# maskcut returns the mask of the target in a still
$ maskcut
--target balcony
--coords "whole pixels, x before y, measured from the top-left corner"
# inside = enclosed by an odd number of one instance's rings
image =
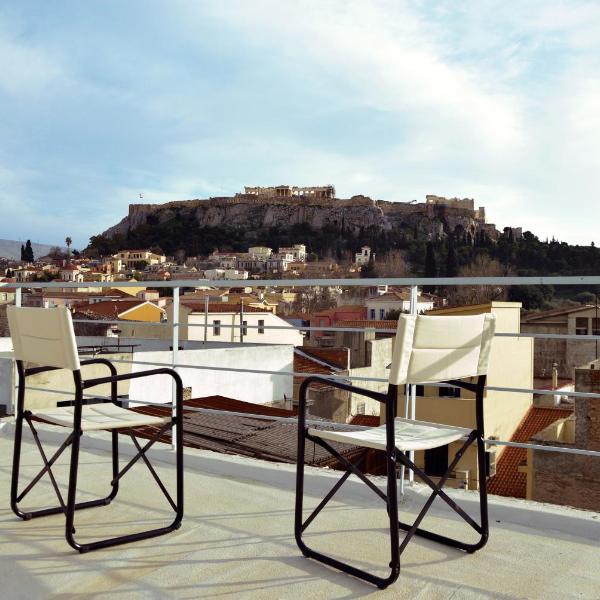
[[[41,599],[82,595],[89,597],[191,598],[208,597],[239,598],[338,598],[357,597],[373,593],[372,587],[302,557],[293,538],[294,467],[186,448],[186,516],[181,529],[163,538],[84,555],[73,552],[64,541],[64,518],[60,515],[29,522],[18,521],[5,503],[0,508],[0,574],[5,598]],[[598,564],[600,522],[594,513],[491,496],[490,501],[491,538],[484,550],[472,556],[419,539],[413,540],[406,552],[400,579],[394,586],[376,595],[382,598],[537,598],[562,600],[566,598],[596,598],[600,583]],[[310,542],[343,558],[356,558],[359,563],[376,571],[390,560],[384,542],[385,514],[375,496],[352,476],[331,506],[313,525]],[[104,535],[127,531],[133,522],[143,526],[164,521],[171,511],[161,494],[143,494],[155,488],[150,476],[141,468],[132,470],[124,480],[117,500],[111,506],[78,512],[76,524],[81,539],[97,534],[99,521]],[[79,485],[82,501],[105,493],[97,473],[110,473],[109,438],[101,434],[85,435]],[[307,508],[314,507],[336,477],[335,472],[309,467],[307,482]],[[12,424],[6,420],[0,422],[0,488],[8,490],[12,450]],[[469,535],[453,513],[440,506],[428,519],[439,530],[450,535]],[[399,509],[404,517],[413,519],[429,492],[417,483],[406,490]],[[151,456],[166,484],[172,474],[172,451],[164,445]],[[40,455],[29,437],[23,451],[24,477],[35,475]],[[42,479],[35,491],[35,504],[55,503],[54,490]],[[48,449],[58,446],[64,432],[47,425],[39,430]],[[476,497],[472,492],[452,490],[451,495],[476,514]],[[63,460],[55,469],[59,480],[65,481],[67,466]],[[122,441],[123,454],[133,454],[133,447]]]
[[[85,592],[97,597],[115,593],[137,597],[354,597],[372,593],[373,588],[303,558],[293,538],[294,466],[187,447],[186,452],[186,516],[181,529],[157,542],[142,542],[112,550],[77,556],[63,541],[64,518],[57,516],[33,523],[18,521],[7,506],[0,505],[0,569],[6,597],[44,598]],[[599,513],[490,495],[490,541],[483,551],[469,556],[420,539],[413,540],[404,556],[400,580],[380,597],[407,598],[597,598],[600,581],[598,568],[600,537]],[[162,365],[175,366],[184,378],[209,373],[211,384],[230,387],[242,377],[266,376],[273,383],[311,375],[293,370],[278,349],[258,368],[233,359],[214,361],[209,358],[210,349],[224,348],[228,357],[244,346],[252,353],[266,357],[270,351],[246,340],[221,343],[202,341],[202,335],[179,339],[185,325],[179,321],[179,291],[191,282],[142,282],[150,288],[173,287],[172,320],[146,326],[145,331],[162,328],[166,335],[152,344],[165,358],[144,358],[121,342],[115,357],[120,369],[144,369]],[[312,544],[350,561],[353,557],[362,567],[383,574],[389,558],[385,545],[385,513],[376,497],[352,476],[330,507],[311,527]],[[169,510],[159,494],[149,496],[153,483],[142,469],[133,469],[123,481],[118,500],[110,506],[77,514],[78,534],[94,536],[101,521],[103,534],[123,533],[130,523],[161,521]],[[81,500],[102,495],[100,471],[109,479],[110,458],[107,435],[86,435],[80,475]],[[561,442],[489,436],[489,448],[542,452],[558,459],[574,456],[598,464],[600,451]],[[599,284],[600,277],[581,278],[500,278],[471,280],[384,280],[386,285],[411,285],[416,300],[416,285]],[[400,480],[402,520],[412,520],[429,494],[417,481]],[[12,455],[12,423],[9,417],[0,420],[0,486],[8,490]],[[315,506],[337,476],[328,469],[309,467],[307,510]],[[373,286],[381,280],[321,280],[251,281],[251,286],[356,285]],[[459,536],[466,530],[442,504],[428,518],[441,533]],[[497,339],[598,341],[599,335],[499,333]],[[512,387],[505,381],[488,388],[491,394],[554,397],[555,390]],[[422,386],[408,386],[405,403],[406,415],[414,417],[426,392]],[[153,452],[167,484],[170,480],[173,456],[169,444]],[[40,457],[31,439],[27,437],[24,478],[37,472]],[[111,287],[110,283],[17,284],[16,303],[20,302],[22,287]],[[476,514],[477,500],[472,491],[455,489],[448,493]],[[38,504],[55,503],[52,487],[43,479],[35,491]],[[470,399],[455,397],[454,389],[437,390],[435,402],[462,405]],[[240,315],[239,322],[221,323],[223,331],[248,329],[278,329],[267,324],[244,324]],[[343,327],[291,327],[303,331],[364,332],[360,327],[346,323]],[[351,374],[329,376],[385,386],[385,376],[369,377]],[[39,427],[45,444],[59,446],[59,432],[50,425]],[[155,393],[162,405],[171,403],[170,388],[156,388]],[[600,394],[566,391],[561,396],[600,399]],[[60,481],[66,481],[67,467],[64,461],[55,468]],[[217,287],[236,286],[239,282],[215,281],[201,283]],[[109,327],[124,322],[105,319],[94,322]],[[185,328],[206,329],[207,324],[186,322]],[[134,452],[123,439],[123,454]],[[257,386],[248,386],[248,392],[263,392]],[[145,396],[129,396],[134,405]],[[383,479],[373,476],[374,483],[383,484]],[[114,337],[105,342],[114,347]]]

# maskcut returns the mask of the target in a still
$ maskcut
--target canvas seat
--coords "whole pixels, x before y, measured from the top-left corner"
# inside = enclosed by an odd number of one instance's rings
[[[468,428],[452,427],[434,423],[411,420],[397,417],[394,421],[395,435],[395,448],[401,451],[410,451],[431,449],[439,447],[461,439],[469,435],[472,431]],[[313,437],[317,437],[331,441],[355,445],[372,449],[385,451],[387,444],[386,426],[382,425],[378,427],[361,430],[350,431],[322,430],[311,428],[307,432]]]
[[[295,524],[295,536],[298,546],[304,555],[383,588],[394,582],[400,574],[400,558],[410,540],[416,535],[471,553],[483,548],[488,538],[488,525],[483,404],[491,345],[495,330],[495,314],[481,314],[466,316],[441,316],[401,315],[398,321],[387,392],[364,389],[338,380],[317,376],[308,377],[301,384],[299,394]],[[304,539],[305,531],[334,496],[352,473],[363,481],[385,504],[389,521],[390,559],[388,577],[378,576],[309,547]],[[381,403],[385,424],[364,430],[342,431],[306,427],[307,396],[311,385],[322,384],[373,399]],[[412,420],[397,416],[398,399],[406,394],[406,385],[432,383],[461,388],[474,394],[475,429]],[[346,472],[308,516],[304,516],[304,470],[307,441],[321,446],[346,467]],[[476,443],[480,520],[479,524],[442,489],[470,445]],[[444,501],[479,535],[477,542],[468,543],[420,528],[420,524],[436,497]],[[412,525],[398,520],[397,464],[412,471],[433,491]],[[444,474],[435,481],[411,459],[409,452],[439,448],[451,444],[458,447]],[[387,479],[385,492],[373,483],[359,468],[370,449],[384,451]],[[366,449],[355,462],[348,461],[328,442],[339,442],[355,445]],[[400,541],[399,531],[406,531],[404,539]]]
[[[86,405],[82,406],[81,423],[81,431],[88,431],[107,430],[148,426],[161,426],[170,421],[170,417],[156,417],[138,413],[125,409],[113,404],[103,403],[102,404]],[[75,414],[75,407],[59,407],[52,409],[35,411],[36,417],[48,422],[65,427],[72,427]]]
[[[158,536],[174,531],[180,527],[183,516],[183,385],[180,377],[173,369],[161,368],[134,373],[118,374],[115,366],[104,357],[80,361],[70,312],[66,307],[36,308],[9,306],[7,312],[19,380],[16,412],[14,449],[10,501],[13,512],[24,521],[63,512],[66,518],[65,536],[69,545],[80,552],[85,552]],[[82,544],[75,537],[75,510],[108,505],[117,496],[120,480],[139,459],[144,462],[175,514],[174,519],[166,526]],[[83,502],[76,502],[80,439],[84,432],[110,430],[112,438],[112,477],[109,494],[105,497]],[[117,395],[117,383],[138,378],[169,375],[174,381],[176,393],[176,409],[173,417],[163,418],[141,414],[121,408]],[[32,411],[25,407],[27,377],[59,369],[72,371],[75,394],[72,400],[58,402],[55,407]],[[148,459],[147,452],[158,439],[169,430],[176,432],[176,492],[174,500]],[[28,424],[45,466],[25,488],[19,492],[20,462],[23,426],[24,421]],[[59,506],[34,510],[23,510],[20,503],[46,473],[50,479],[59,502]],[[48,459],[42,446],[33,419],[60,425],[70,432],[55,454]],[[65,502],[52,470],[53,465],[70,445],[71,453],[67,500]],[[137,450],[137,454],[120,470],[118,448],[119,433],[128,435]],[[110,385],[110,399],[92,404],[83,398],[85,390],[104,384]],[[83,380],[82,368],[92,364],[106,366],[109,376]],[[142,448],[135,435],[135,427],[153,426],[157,429]]]

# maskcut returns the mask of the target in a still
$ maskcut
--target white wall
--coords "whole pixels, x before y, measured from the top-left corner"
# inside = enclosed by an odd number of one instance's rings
[[[179,368],[178,371],[182,378],[184,386],[192,388],[192,397],[204,397],[214,395],[220,395],[256,404],[264,404],[293,397],[293,385],[291,376],[240,373],[188,368]],[[293,372],[293,347],[289,345],[249,345],[247,346],[182,350],[178,354],[178,363],[202,366],[229,367],[246,369]],[[129,394],[130,398],[155,402],[171,402],[172,379],[166,375],[132,380]],[[146,362],[171,363],[171,352],[157,351],[155,352],[134,352],[133,359]],[[133,373],[153,368],[148,365],[133,365]]]
[[[247,322],[248,328],[244,338],[244,343],[277,344],[288,344],[301,347],[303,343],[303,337],[300,331],[296,329],[264,329],[264,333],[259,333],[258,326],[261,319],[266,327],[270,325],[277,326],[290,327],[289,323],[269,312],[261,313],[248,312],[244,314],[243,320]],[[234,342],[240,342],[240,315],[235,313],[208,313],[207,341]],[[199,324],[203,326],[188,326],[187,336],[189,340],[204,340],[204,313],[191,313],[188,318],[188,324]],[[235,327],[221,327],[219,335],[215,335],[214,320],[219,320],[222,325],[235,325]]]

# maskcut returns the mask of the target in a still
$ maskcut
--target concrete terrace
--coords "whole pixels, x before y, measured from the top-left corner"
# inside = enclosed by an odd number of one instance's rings
[[[7,507],[12,457],[12,423],[7,419],[0,421],[0,565],[1,597],[6,599],[131,598],[357,598],[361,597],[439,599],[598,599],[600,595],[600,514],[495,497],[490,498],[491,539],[486,548],[472,556],[417,538],[406,548],[399,581],[384,592],[304,558],[295,545],[293,534],[294,467],[186,448],[186,515],[181,530],[157,539],[80,555],[67,546],[63,536],[64,518],[59,515],[22,523]],[[351,477],[329,508],[309,527],[307,539],[314,546],[348,559],[352,557],[363,567],[376,569],[389,561],[382,502],[362,484]],[[171,519],[170,509],[143,465],[138,463],[124,478],[117,499],[111,506],[78,512],[76,526],[81,540],[133,531],[135,524],[162,523]],[[84,436],[78,501],[106,495],[110,472],[107,434]],[[452,535],[470,534],[442,503],[424,525]],[[324,469],[308,468],[307,491],[322,494],[332,486],[336,474]],[[404,520],[413,518],[429,493],[424,487],[416,486],[404,497],[400,508]],[[26,434],[22,461],[24,478],[36,474],[42,462],[30,436]],[[51,485],[44,478],[28,499],[31,508],[57,503]],[[172,481],[172,453],[164,446],[153,453],[154,462],[167,484]],[[49,451],[63,439],[64,430],[40,425],[40,434]],[[472,492],[452,492],[475,515],[476,500]],[[67,464],[63,457],[54,470],[60,481],[66,482]],[[122,439],[123,455],[133,451]],[[306,499],[309,506],[316,505],[316,496]]]

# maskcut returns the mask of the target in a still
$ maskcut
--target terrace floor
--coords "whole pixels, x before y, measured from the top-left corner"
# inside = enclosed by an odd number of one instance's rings
[[[120,547],[79,555],[64,542],[64,518],[58,515],[22,523],[7,507],[12,455],[12,423],[0,420],[0,565],[1,597],[8,599],[128,598],[354,598],[375,595],[379,598],[460,599],[467,598],[596,599],[600,598],[600,514],[495,497],[490,500],[491,536],[487,547],[472,556],[425,540],[414,539],[405,551],[400,579],[384,592],[304,558],[295,545],[293,534],[294,467],[186,448],[186,515],[181,529],[166,536]],[[310,527],[305,538],[314,546],[376,571],[390,560],[385,534],[386,514],[381,501],[361,483],[351,477],[330,507]],[[142,463],[137,465],[124,477],[118,498],[109,506],[79,512],[75,523],[82,540],[132,531],[136,526],[155,527],[171,519],[171,511]],[[85,439],[80,472],[80,501],[106,494],[109,477],[108,435],[96,434]],[[425,525],[447,534],[470,535],[442,503]],[[415,515],[428,494],[426,489],[418,485],[409,490],[399,507],[405,520]],[[336,474],[324,469],[308,468],[307,489],[322,494],[331,487]],[[41,458],[28,435],[23,454],[24,477],[38,473]],[[44,478],[31,494],[29,509],[56,502],[52,489]],[[157,449],[153,459],[166,483],[172,482],[172,453],[167,449]],[[57,447],[64,431],[49,426],[39,428],[49,447]],[[475,514],[475,494],[454,490],[451,495],[463,502],[470,513]],[[64,460],[54,468],[59,481],[66,481],[67,469]],[[307,498],[307,506],[316,506],[317,495]],[[132,448],[123,442],[124,455]]]

